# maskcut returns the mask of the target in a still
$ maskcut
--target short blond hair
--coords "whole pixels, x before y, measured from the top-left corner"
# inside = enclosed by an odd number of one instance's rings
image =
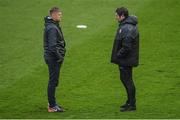
[[[56,12],[60,12],[60,9],[57,7],[53,7],[49,10],[49,14],[52,15],[52,13]]]

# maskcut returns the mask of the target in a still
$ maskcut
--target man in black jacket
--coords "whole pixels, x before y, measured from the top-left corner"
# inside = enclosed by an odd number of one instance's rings
[[[62,31],[59,25],[60,20],[61,22],[62,13],[58,7],[54,7],[50,9],[49,13],[50,15],[45,17],[45,21],[44,38],[44,58],[47,65],[48,65],[49,74],[48,91],[47,89],[48,95],[48,112],[62,112],[64,111],[63,108],[56,103],[55,94],[56,88],[58,85],[60,68],[63,62],[66,50],[65,49],[65,43]]]
[[[119,23],[119,27],[117,30],[116,36],[114,42],[113,48],[112,51],[111,62],[116,64],[119,66],[120,74],[120,78],[126,90],[127,94],[127,100],[125,104],[120,107],[120,109],[122,112],[136,110],[136,103],[135,90],[135,86],[133,80],[132,74],[133,70],[133,67],[137,67],[139,63],[139,34],[137,26],[137,17],[133,16],[129,16],[129,14],[127,8],[122,7],[116,9],[116,19],[117,19]]]

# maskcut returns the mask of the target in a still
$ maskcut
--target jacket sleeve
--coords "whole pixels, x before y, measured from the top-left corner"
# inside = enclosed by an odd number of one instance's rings
[[[122,58],[126,56],[129,52],[130,50],[131,52],[132,47],[132,43],[133,39],[132,30],[124,29],[126,30],[122,30],[121,36],[122,34],[122,46],[118,52],[117,51],[117,56],[120,58]]]
[[[59,62],[59,60],[63,60],[63,57],[60,52],[58,48],[58,46],[59,46],[57,41],[58,39],[58,33],[56,29],[54,28],[52,28],[48,30],[48,39],[49,45],[48,43],[49,50],[53,53],[54,53],[58,60]]]

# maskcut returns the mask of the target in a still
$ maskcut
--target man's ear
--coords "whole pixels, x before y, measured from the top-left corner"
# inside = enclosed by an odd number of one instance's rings
[[[118,16],[119,21],[121,21],[122,17],[123,16]]]
[[[120,17],[117,13],[117,18],[120,19]]]

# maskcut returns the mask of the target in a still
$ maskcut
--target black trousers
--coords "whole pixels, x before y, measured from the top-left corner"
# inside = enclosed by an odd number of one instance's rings
[[[46,62],[48,66],[49,74],[49,78],[47,90],[48,98],[49,105],[50,107],[54,107],[56,104],[56,100],[55,96],[56,88],[57,87],[59,82],[60,70],[62,63],[63,62],[58,63],[60,62],[56,62],[56,60],[46,60]]]
[[[135,95],[136,91],[132,76],[133,72],[133,67],[127,67],[119,66],[120,74],[120,79],[122,82],[126,90],[127,94],[127,99],[126,103],[131,104],[129,105],[135,106],[136,102],[136,100]]]

